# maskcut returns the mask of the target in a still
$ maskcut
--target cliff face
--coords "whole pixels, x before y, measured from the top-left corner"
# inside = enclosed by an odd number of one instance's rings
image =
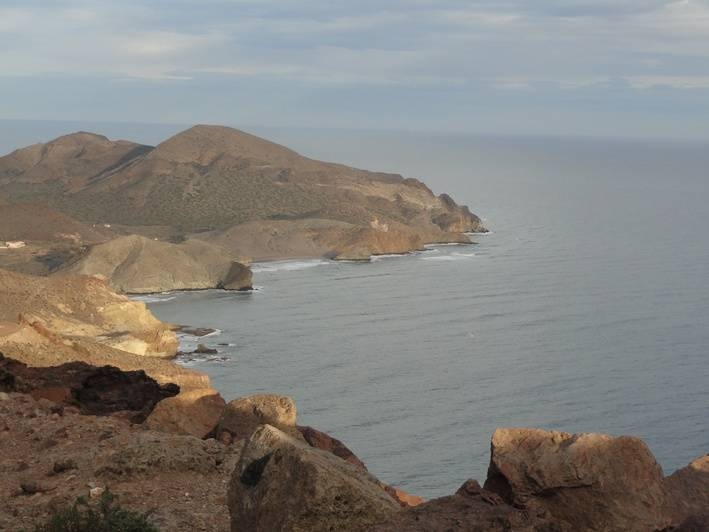
[[[251,230],[263,232],[259,225],[281,220],[297,223],[328,220],[331,233],[339,223],[368,229],[374,224],[405,226],[417,233],[423,242],[450,241],[450,234],[483,230],[480,219],[446,195],[436,196],[420,181],[393,174],[376,173],[306,158],[284,147],[237,130],[215,126],[195,126],[152,148],[83,133],[66,136],[46,144],[27,147],[0,159],[0,194],[12,201],[29,200],[50,205],[83,221],[123,224],[129,226],[160,226],[187,233],[209,230],[227,233],[231,227],[238,226],[240,233]],[[300,238],[315,250],[321,251],[320,234],[301,233]],[[334,237],[342,239],[352,235],[345,231]],[[329,244],[323,252],[332,252],[334,247]],[[396,251],[388,247],[383,253]]]
[[[0,270],[0,346],[9,357],[22,350],[19,346],[26,345],[33,351],[38,350],[43,346],[59,353],[68,349],[89,354],[101,346],[105,347],[107,352],[114,350],[144,357],[171,357],[176,353],[177,343],[175,334],[164,324],[156,319],[141,302],[132,301],[112,291],[105,282],[94,278],[79,276],[59,276],[48,278],[34,277]],[[70,356],[63,361],[75,359]]]
[[[225,250],[204,242],[191,240],[178,244],[152,240],[136,235],[117,238],[94,247],[83,258],[63,271],[71,273],[104,277],[113,288],[125,293],[152,293],[173,290],[186,290],[224,287],[235,290],[251,289],[251,274],[248,268],[234,261],[231,254]]]

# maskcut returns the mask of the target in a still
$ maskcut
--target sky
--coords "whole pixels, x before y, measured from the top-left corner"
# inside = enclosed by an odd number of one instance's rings
[[[238,125],[519,134],[574,135],[709,139],[709,0],[211,0],[0,0],[0,119],[16,119],[193,124],[214,123]]]

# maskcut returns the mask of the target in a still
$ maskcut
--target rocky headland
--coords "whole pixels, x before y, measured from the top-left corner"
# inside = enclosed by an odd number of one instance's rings
[[[102,277],[116,290],[130,294],[155,293],[176,290],[192,290],[214,288],[233,290],[248,290],[252,288],[252,275],[248,266],[234,260],[232,255],[224,249],[202,241],[190,240],[177,244],[149,239],[138,235],[119,237],[93,247],[75,263],[60,271],[64,273],[72,273]]]
[[[31,253],[0,254],[0,267],[33,274],[46,274],[59,270],[101,275],[126,293],[216,287],[231,277],[225,263],[294,258],[321,258],[367,261],[371,255],[410,252],[430,243],[447,242],[471,243],[466,233],[485,231],[480,219],[445,193],[437,196],[419,180],[313,160],[277,144],[231,128],[200,125],[189,129],[153,147],[82,132],[60,137],[47,143],[29,146],[0,158],[0,194],[8,203],[0,206],[0,220],[8,219],[6,239],[25,239],[31,247]],[[19,204],[31,205],[32,215],[28,216]],[[247,283],[242,275],[234,286],[246,287]],[[179,271],[168,267],[177,261],[183,264]],[[162,262],[166,271],[156,270],[155,265]],[[139,235],[122,240],[118,235]],[[150,245],[138,236],[157,242]]]

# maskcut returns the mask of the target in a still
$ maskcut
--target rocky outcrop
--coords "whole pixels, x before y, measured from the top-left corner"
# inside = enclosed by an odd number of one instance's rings
[[[232,290],[244,290],[251,289],[251,272],[249,268],[235,261],[232,255],[223,249],[201,241],[191,240],[178,244],[154,240],[135,235],[117,238],[94,247],[80,260],[62,272],[95,276],[106,279],[113,288],[124,293],[151,293],[178,290],[221,288]]]
[[[284,147],[241,131],[225,127],[200,125],[177,134],[154,148],[110,141],[104,137],[82,133],[60,138],[47,144],[28,147],[0,159],[0,193],[15,201],[22,199],[52,206],[83,221],[124,225],[123,231],[141,234],[155,234],[152,228],[168,228],[170,234],[201,234],[205,231],[218,231],[220,240],[228,233],[243,243],[256,243],[253,256],[262,258],[320,257],[339,250],[344,257],[362,261],[368,254],[409,252],[424,243],[452,241],[465,232],[484,230],[480,219],[447,195],[437,196],[419,180],[386,173],[373,172],[310,159]],[[270,239],[266,227],[277,221],[292,222],[315,229],[313,233],[297,230],[293,242],[276,236]],[[401,225],[418,238],[399,230],[397,235],[377,235],[368,231],[376,221],[379,227]],[[343,247],[322,244],[322,237],[341,243]]]
[[[268,425],[264,425],[254,432],[245,445],[230,482],[228,500],[231,517],[232,532],[248,530],[252,532],[303,531],[314,532],[335,530],[358,531],[370,530],[374,524],[387,518],[399,510],[399,505],[381,489],[379,482],[369,474],[331,454],[311,447]]]
[[[491,458],[485,489],[497,494],[508,503],[534,514],[545,514],[572,530],[615,530],[636,531],[661,530],[672,524],[666,513],[666,499],[661,468],[646,445],[639,439],[625,436],[616,438],[601,434],[573,434],[535,429],[499,429],[492,435]]]
[[[236,262],[232,262],[229,269],[226,273],[221,281],[217,284],[217,288],[228,290],[233,290],[242,291],[252,289],[252,273],[249,267],[243,264]]]
[[[182,392],[178,396],[163,400],[157,404],[146,421],[146,425],[153,430],[192,436],[199,438],[206,438],[214,433],[226,404],[223,398],[214,390],[207,388]]]
[[[387,225],[381,226],[376,224],[372,227],[359,228],[344,235],[340,242],[334,243],[332,257],[339,260],[369,260],[372,255],[391,254],[399,254],[422,249],[425,242],[417,232],[405,226],[398,226],[394,227]]]
[[[216,434],[219,440],[235,441],[249,438],[254,431],[261,425],[271,425],[292,434],[296,434],[296,419],[297,415],[295,402],[290,398],[285,396],[263,394],[257,394],[230,401],[223,410],[221,417],[217,426]]]
[[[77,407],[82,414],[91,415],[105,415],[121,412],[125,413],[128,418],[137,423],[144,421],[158,403],[166,398],[179,394],[179,387],[173,384],[161,385],[141,371],[124,372],[112,366],[95,367],[81,362],[74,362],[52,367],[42,368],[30,367],[20,362],[6,358],[0,352],[0,391],[26,393],[37,399],[51,400],[59,405]]]
[[[192,238],[204,240],[227,249],[236,256],[247,256],[256,261],[303,258],[325,258],[366,261],[373,255],[392,254],[403,254],[422,249],[425,244],[436,243],[450,243],[471,244],[470,238],[461,232],[443,230],[433,223],[423,221],[414,227],[394,221],[382,222],[377,216],[362,225],[333,220],[316,219],[294,220],[269,220],[248,222],[223,230],[193,234]]]
[[[0,337],[0,348],[7,344],[27,343],[37,345],[44,340],[50,343],[75,345],[85,341],[97,343],[122,351],[148,357],[171,357],[175,355],[178,342],[175,334],[169,326],[157,320],[142,302],[132,301],[110,289],[106,282],[99,279],[73,275],[59,275],[48,278],[29,276],[0,270],[0,321],[21,326],[12,333]]]
[[[663,479],[661,470],[645,444],[639,439],[625,436],[616,438],[601,434],[572,434],[534,429],[498,429],[493,436],[490,467],[484,489],[474,480],[468,480],[454,495],[430,501],[396,514],[371,529],[380,532],[388,531],[407,532],[430,530],[469,531],[505,531],[510,530],[548,532],[605,531],[654,532],[664,530],[701,532],[709,529],[709,455],[695,460],[688,466]]]
[[[165,359],[173,357],[177,347],[177,338],[170,325],[160,322],[149,312],[144,303],[131,300],[112,291],[103,280],[82,276],[55,276],[47,278],[32,277],[0,270],[0,350],[7,356],[33,367],[59,366],[68,362],[83,362],[97,367],[109,365],[124,371],[143,371],[161,385],[175,383],[183,392],[198,389],[210,389],[209,378],[204,374],[177,365]]]

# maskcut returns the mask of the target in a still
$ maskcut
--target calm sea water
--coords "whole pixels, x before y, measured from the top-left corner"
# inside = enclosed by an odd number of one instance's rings
[[[574,432],[591,431],[642,436],[668,473],[709,449],[709,145],[542,139],[497,139],[433,136],[275,131],[270,135],[309,155],[423,178],[436,192],[447,191],[485,218],[492,234],[478,237],[476,246],[446,246],[403,257],[380,258],[369,264],[306,261],[255,265],[257,291],[248,294],[213,291],[159,296],[149,306],[165,321],[220,328],[221,334],[204,339],[221,350],[218,358],[190,363],[211,375],[215,385],[227,399],[259,392],[276,392],[296,398],[300,423],[315,426],[345,441],[380,479],[429,498],[450,493],[469,477],[485,480],[491,435],[497,426],[530,426]]]

